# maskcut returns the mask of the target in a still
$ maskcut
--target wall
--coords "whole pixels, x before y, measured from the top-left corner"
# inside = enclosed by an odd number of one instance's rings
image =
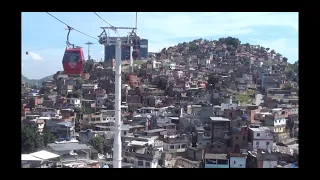
[[[254,134],[253,139],[257,140],[260,139],[272,139],[271,131],[270,133],[266,133],[265,131],[254,131],[253,134]],[[258,135],[259,133],[259,137]]]
[[[180,152],[186,152],[188,147],[187,143],[177,143],[173,144],[163,143],[164,146],[163,147],[164,151],[167,151],[171,153]],[[172,147],[172,146],[174,146],[173,150]]]
[[[269,140],[253,140],[253,144],[252,142],[253,149],[259,149],[265,150],[269,149],[267,148],[272,149],[273,145],[273,139]]]
[[[157,168],[158,164],[158,160],[156,159],[155,159],[151,162],[152,161],[141,160],[135,159],[137,158],[127,157],[127,161],[130,163],[132,163],[134,168],[152,168]],[[147,164],[149,161],[150,165],[149,167],[147,165]]]
[[[281,119],[274,120],[274,126],[277,126],[286,125],[286,119],[283,118]]]
[[[205,163],[205,168],[229,168],[229,160],[227,160],[227,164],[211,164]]]
[[[246,168],[246,157],[230,157],[230,168]]]
[[[273,168],[278,165],[277,162],[278,161],[263,161],[263,168]]]

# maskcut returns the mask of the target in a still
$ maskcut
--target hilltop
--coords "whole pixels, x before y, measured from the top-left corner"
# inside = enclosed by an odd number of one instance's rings
[[[25,83],[27,83],[31,85],[41,85],[43,81],[52,80],[53,80],[53,75],[47,76],[43,78],[39,79],[29,79],[21,74],[21,81]]]
[[[155,55],[159,58],[180,58],[178,57],[184,58],[189,57],[193,55],[197,55],[197,58],[202,59],[209,58],[210,55],[215,54],[220,51],[227,51],[230,56],[234,56],[236,55],[242,57],[248,57],[247,54],[250,54],[251,59],[252,57],[256,60],[280,59],[287,63],[288,59],[286,57],[282,57],[281,53],[277,53],[272,47],[264,47],[260,45],[252,45],[248,43],[242,43],[238,38],[230,37],[223,38],[216,40],[196,39],[192,41],[188,42],[184,42],[174,46],[162,49],[161,52]],[[246,58],[241,58],[244,59]]]

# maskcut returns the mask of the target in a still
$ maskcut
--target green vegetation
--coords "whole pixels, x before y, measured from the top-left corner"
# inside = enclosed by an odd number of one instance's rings
[[[111,151],[111,147],[107,145],[105,140],[103,136],[98,136],[100,135],[93,137],[93,139],[89,141],[89,144],[93,146],[98,152],[98,153],[103,154],[105,154]]]
[[[222,42],[220,43],[225,44],[229,46],[233,46],[234,48],[238,48],[241,43],[241,42],[238,38],[228,37],[226,38],[219,38],[219,42]]]
[[[240,101],[240,103],[250,103],[250,102],[254,96],[254,91],[252,90],[248,90],[246,94],[244,94],[234,93],[233,95],[237,101]]]
[[[38,150],[44,147],[49,143],[53,143],[56,139],[56,138],[52,133],[48,132],[44,132],[42,136],[39,132],[38,132],[36,127],[27,125],[21,124],[21,143],[22,153],[30,153]]]
[[[292,81],[296,82],[298,81],[299,73],[299,65],[297,60],[296,62],[292,64],[288,63],[288,66],[286,70],[286,75],[287,79]]]

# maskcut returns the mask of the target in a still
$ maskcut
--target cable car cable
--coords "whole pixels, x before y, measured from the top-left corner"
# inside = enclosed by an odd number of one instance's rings
[[[97,40],[99,40],[99,39],[89,35],[78,30],[70,26],[61,20],[54,16],[48,12],[46,12],[47,14],[54,18],[68,27],[72,28],[72,30],[74,30],[82,34]]]
[[[120,36],[119,34],[113,25],[112,25],[105,20],[95,12],[93,13],[103,21],[109,25],[110,27],[111,25],[111,29],[112,27],[115,32],[116,33]]]

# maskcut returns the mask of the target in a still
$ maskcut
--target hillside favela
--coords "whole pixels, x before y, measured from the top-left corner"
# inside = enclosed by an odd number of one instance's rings
[[[22,24],[22,50],[21,109],[21,168],[298,168],[299,145],[299,63],[297,53],[287,49],[284,42],[255,44],[250,40],[254,33],[243,34],[226,29],[226,36],[214,35],[218,30],[212,30],[213,35],[209,37],[211,32],[198,31],[188,32],[182,31],[178,40],[163,45],[154,43],[166,35],[172,37],[169,32],[174,32],[171,27],[167,33],[155,32],[153,35],[143,21],[152,16],[137,12],[128,13],[130,20],[124,18],[119,22],[112,20],[113,16],[103,12],[85,12],[84,16],[94,20],[97,24],[93,31],[78,19],[72,12],[64,13],[39,12],[22,14],[23,22],[41,15],[49,28],[56,28],[56,38],[41,40],[42,34],[27,34],[32,27]],[[58,50],[40,50],[47,47],[49,42],[62,48]],[[221,13],[221,18],[232,16],[228,13]],[[295,28],[289,27],[294,32],[298,33]],[[180,38],[187,35],[194,38]],[[274,34],[282,31],[274,30]],[[103,52],[99,52],[102,46]]]

